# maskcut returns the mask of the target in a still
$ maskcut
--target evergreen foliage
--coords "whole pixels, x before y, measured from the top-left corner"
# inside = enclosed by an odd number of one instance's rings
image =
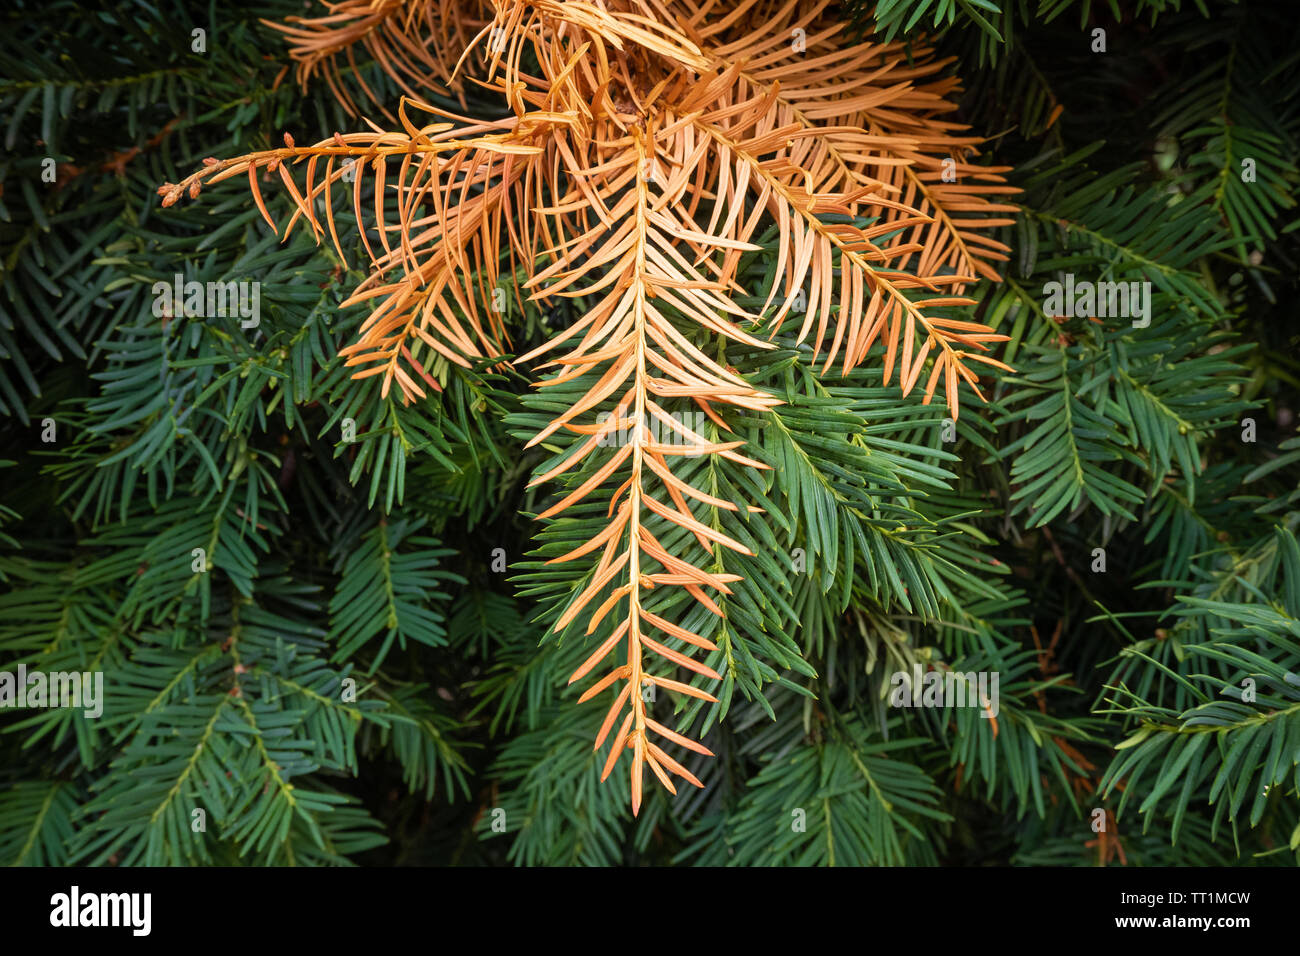
[[[367,130],[362,115],[391,130],[411,71],[392,76],[367,42],[296,84],[279,24],[304,14],[301,2],[236,0],[213,6],[14,0],[0,30],[0,262],[0,670],[103,672],[103,715],[72,708],[0,709],[0,860],[7,864],[1294,865],[1300,858],[1300,387],[1296,215],[1300,24],[1285,6],[1250,0],[900,0],[836,5],[860,35],[951,58],[957,118],[983,140],[967,174],[1006,172],[1016,213],[969,256],[987,267],[944,314],[1006,336],[976,373],[986,404],[965,395],[958,415],[901,387],[890,341],[828,370],[794,314],[749,333],[771,337],[771,349],[688,330],[692,344],[778,404],[703,424],[709,442],[739,440],[760,469],[716,453],[675,459],[672,472],[709,496],[762,510],[699,508],[693,514],[744,549],[706,548],[667,518],[651,526],[666,548],[729,582],[715,615],[679,587],[659,588],[646,608],[706,642],[718,681],[677,672],[701,697],[661,686],[648,711],[663,729],[705,744],[714,756],[671,748],[701,789],[646,787],[637,813],[627,773],[602,778],[609,744],[593,751],[610,698],[582,703],[571,677],[613,629],[552,628],[592,575],[590,564],[546,564],[607,528],[611,496],[582,499],[551,521],[534,520],[594,475],[592,463],[537,485],[575,445],[532,440],[592,388],[584,379],[536,389],[533,371],[510,362],[580,322],[594,298],[506,301],[511,347],[458,364],[426,351],[434,388],[418,400],[346,364],[370,305],[343,305],[365,279],[367,213],[335,202],[340,249],[300,228],[281,243],[257,206],[282,225],[301,207],[270,177],[255,203],[243,177],[162,209],[157,190],[221,159]],[[984,706],[891,707],[891,676],[916,669],[999,674],[997,715]],[[1149,322],[1053,314],[1044,287],[1065,277],[1151,285]],[[261,322],[158,314],[154,284],[259,282]],[[781,311],[783,226],[759,229],[738,264],[734,304],[770,319]],[[510,111],[470,80],[445,94],[419,90],[434,107],[494,120]],[[464,17],[433,46],[455,50],[492,20],[491,4],[462,4]]]

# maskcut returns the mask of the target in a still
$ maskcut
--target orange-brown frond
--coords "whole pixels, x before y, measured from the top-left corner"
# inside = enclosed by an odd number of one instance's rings
[[[581,303],[579,318],[529,348],[514,364],[539,371],[542,394],[567,396],[528,444],[560,450],[532,482],[566,481],[564,492],[537,516],[544,521],[604,514],[603,527],[549,561],[586,569],[552,625],[599,636],[569,682],[600,674],[579,699],[612,694],[595,748],[614,735],[602,778],[629,749],[633,811],[640,809],[645,768],[674,793],[673,776],[700,783],[653,738],[707,755],[705,746],[652,720],[643,691],[654,688],[713,702],[703,683],[720,679],[718,647],[664,608],[697,607],[721,618],[739,575],[720,572],[722,553],[750,554],[718,519],[723,512],[759,513],[708,482],[696,459],[764,469],[737,437],[742,416],[764,416],[781,403],[727,363],[726,350],[766,350],[779,332],[809,343],[824,373],[837,364],[846,375],[880,345],[883,379],[930,402],[940,385],[955,418],[963,383],[982,398],[976,366],[1008,367],[987,353],[1005,335],[943,310],[972,304],[964,292],[973,281],[995,278],[1008,249],[987,232],[1012,220],[1002,168],[975,163],[978,141],[950,119],[958,84],[927,45],[851,40],[825,0],[486,0],[458,5],[427,0],[340,0],[326,16],[285,25],[302,80],[323,71],[344,102],[337,66],[360,43],[403,88],[451,83],[472,67],[477,85],[499,96],[508,118],[484,122],[434,109],[413,93],[397,105],[397,131],[371,130],[218,162],[161,191],[166,205],[210,182],[247,174],[254,201],[274,229],[261,184],[276,181],[295,207],[282,236],[302,218],[319,241],[327,232],[342,257],[333,192],[344,191],[369,261],[369,274],[346,301],[371,310],[343,355],[357,377],[380,375],[410,402],[440,387],[435,368],[504,355],[512,343],[503,296],[548,307],[564,299]],[[772,255],[772,287],[750,289],[748,258],[764,250]]]
[[[453,75],[460,54],[490,17],[490,4],[484,0],[323,0],[324,16],[288,18],[286,22],[263,21],[286,36],[291,59],[297,64],[296,75],[304,89],[317,74],[323,75],[335,97],[354,116],[360,113],[341,71],[346,65],[366,97],[387,113],[387,109],[358,73],[355,47],[360,45],[409,97],[421,98],[431,91],[444,92],[462,85]]]

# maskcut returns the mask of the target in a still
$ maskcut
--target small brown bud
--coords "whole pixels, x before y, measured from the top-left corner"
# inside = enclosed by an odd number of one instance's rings
[[[209,166],[218,165],[221,161],[214,157],[206,157],[203,161],[204,166]]]
[[[293,148],[295,144],[293,138],[288,132],[284,132],[283,139],[286,147]]]

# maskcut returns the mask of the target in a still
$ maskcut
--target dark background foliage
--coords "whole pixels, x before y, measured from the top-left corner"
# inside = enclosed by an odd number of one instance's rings
[[[655,792],[634,822],[619,774],[602,786],[589,741],[604,709],[563,689],[583,647],[542,639],[552,598],[530,552],[566,526],[537,534],[546,492],[525,487],[543,452],[521,450],[548,410],[516,370],[445,370],[442,398],[409,408],[350,377],[336,357],[364,314],[338,305],[361,277],[301,234],[279,245],[238,182],[162,211],[154,190],[216,157],[357,128],[324,87],[296,88],[279,37],[259,22],[307,12],[302,3],[17,3],[0,20],[0,263],[0,523],[0,668],[105,670],[110,700],[100,721],[57,709],[0,714],[0,859],[7,863],[545,864],[748,863],[1294,865],[1300,844],[1300,592],[1296,191],[1300,26],[1287,3],[1051,0],[909,0],[848,7],[856,25],[908,40],[930,30],[965,83],[960,113],[1024,192],[1004,283],[979,285],[974,313],[1010,336],[988,406],[965,403],[955,444],[941,440],[942,412],[881,383],[880,363],[824,380],[784,330],[778,351],[730,358],[790,402],[744,436],[776,473],[756,486],[719,472],[782,517],[741,572],[723,703],[682,712],[718,756],[688,763],[708,787],[673,799]],[[888,710],[881,689],[914,660],[1002,674],[998,732],[969,710]],[[1044,315],[1042,286],[1064,272],[1153,283],[1151,327]],[[157,319],[150,288],[178,273],[202,281],[261,281],[262,324]],[[573,317],[571,312],[513,315],[521,353]],[[398,94],[374,64],[359,63],[365,82],[390,104]],[[1242,678],[1258,681],[1258,700],[1239,703]],[[212,569],[192,572],[192,548],[204,547]],[[209,811],[205,834],[188,826],[196,807]],[[749,268],[760,286],[771,263],[757,255]],[[342,680],[356,680],[357,702],[339,700]],[[1094,808],[1107,815],[1105,839],[1091,828]],[[1242,159],[1255,160],[1257,181],[1241,181]],[[812,571],[790,572],[798,548]]]

